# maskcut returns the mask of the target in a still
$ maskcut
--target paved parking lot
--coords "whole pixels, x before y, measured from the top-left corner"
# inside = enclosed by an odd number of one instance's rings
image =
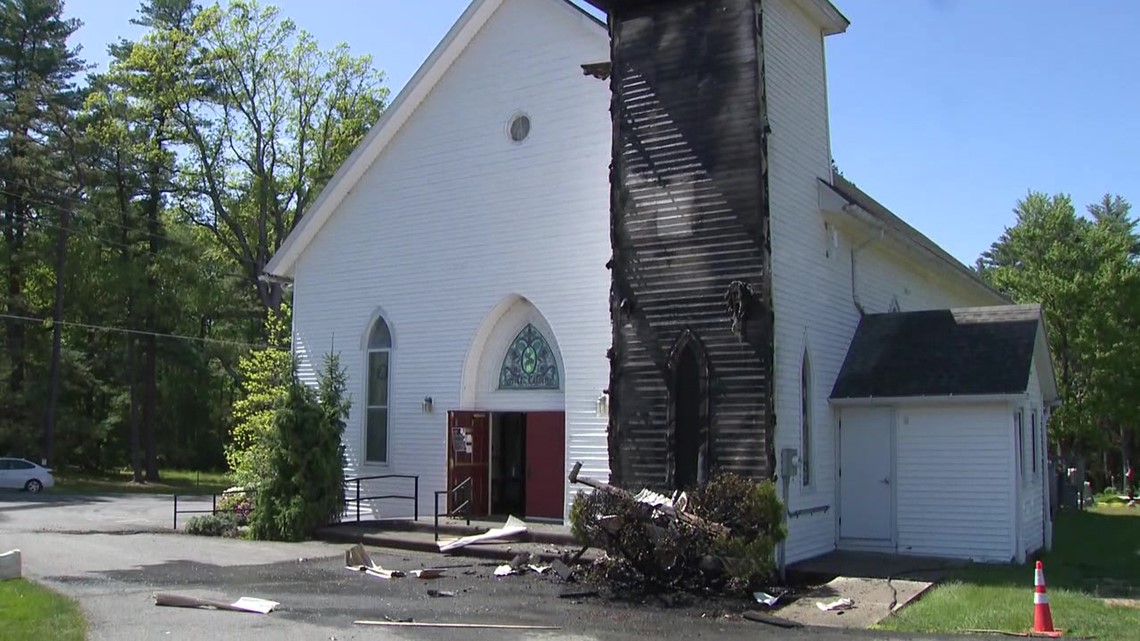
[[[712,608],[695,605],[677,608],[558,598],[565,588],[555,578],[535,575],[493,578],[494,563],[409,553],[374,553],[374,558],[385,567],[408,570],[424,567],[450,566],[447,578],[429,582],[411,578],[386,581],[343,569],[343,546],[318,543],[286,544],[213,539],[150,531],[168,527],[169,498],[147,496],[66,498],[0,494],[0,549],[22,548],[26,574],[78,599],[90,619],[92,640],[175,639],[460,639],[484,640],[529,639],[587,640],[592,639],[817,639],[821,640],[898,638],[875,633],[822,630],[787,631],[745,621],[727,620]],[[159,591],[228,598],[252,596],[281,602],[279,610],[267,615],[156,607],[151,596]],[[351,623],[357,619],[387,619],[401,620],[554,625],[562,628],[555,632],[483,630],[362,628]],[[456,591],[454,598],[431,598],[427,589]]]

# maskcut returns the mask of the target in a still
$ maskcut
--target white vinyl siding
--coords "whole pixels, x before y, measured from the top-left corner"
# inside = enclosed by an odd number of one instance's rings
[[[1041,392],[1037,372],[1037,363],[1034,361],[1028,381],[1028,390],[1025,403],[1021,406],[1025,415],[1025,449],[1023,482],[1019,486],[1022,521],[1021,536],[1026,554],[1031,554],[1044,546],[1045,471],[1044,466],[1045,438],[1040,422],[1043,411]],[[1037,419],[1037,429],[1033,430],[1033,416]]]
[[[567,432],[567,468],[581,460],[585,476],[609,478],[605,417],[598,416],[597,399],[608,385],[609,309],[609,165],[611,146],[608,84],[583,74],[580,64],[608,59],[607,31],[565,3],[505,0],[344,200],[299,259],[295,281],[294,333],[302,375],[311,383],[321,358],[333,345],[341,355],[354,401],[345,436],[348,474],[419,474],[421,515],[431,515],[433,492],[446,486],[446,411],[460,408],[464,362],[480,327],[495,308],[514,294],[527,298],[549,324],[549,340],[561,349]],[[370,323],[380,308],[396,334],[389,404],[389,466],[381,468],[364,464],[365,354]],[[522,110],[532,121],[529,136],[519,144],[508,135],[510,118]],[[412,506],[402,500],[380,505],[386,516],[409,515]],[[387,489],[410,491],[410,482],[391,482]],[[432,397],[432,411],[425,411],[424,398]]]
[[[791,511],[827,506],[827,511],[790,518],[785,555],[788,564],[835,550],[838,531],[838,492],[836,482],[837,435],[835,415],[827,400],[859,320],[852,296],[851,249],[865,239],[840,232],[835,234],[836,248],[819,208],[818,179],[829,180],[831,171],[824,46],[821,30],[790,0],[767,0],[763,3],[766,88],[772,133],[769,139],[773,296],[775,315],[776,416],[793,417],[800,415],[800,365],[806,341],[812,348],[811,370],[813,427],[809,452],[813,463],[811,488],[801,486],[786,497]],[[858,254],[856,280],[859,298],[867,312],[886,312],[895,299],[902,311],[995,304],[997,298],[976,285],[962,285],[956,278],[936,273],[910,256],[889,248],[890,239],[872,244]],[[800,449],[802,437],[798,420],[781,420],[777,423],[776,448]]]
[[[1011,466],[1009,405],[1005,403],[980,405],[958,403],[941,406],[899,408],[897,415],[897,505],[898,551],[904,554],[951,557],[993,562],[1009,562],[1013,557],[1009,490],[1014,470]]]

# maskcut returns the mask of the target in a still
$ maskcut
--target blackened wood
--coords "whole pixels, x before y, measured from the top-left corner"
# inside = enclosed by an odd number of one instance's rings
[[[699,476],[726,470],[755,478],[770,478],[774,471],[772,391],[773,359],[766,132],[760,7],[756,0],[664,0],[653,3],[629,1],[607,3],[611,41],[611,78],[614,143],[611,173],[611,312],[614,330],[611,362],[609,443],[612,480],[616,485],[671,489],[675,484],[674,391],[676,356],[683,341],[698,345],[707,375],[701,421],[707,448]]]

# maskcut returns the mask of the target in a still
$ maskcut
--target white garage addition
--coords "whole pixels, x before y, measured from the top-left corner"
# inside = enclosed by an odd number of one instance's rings
[[[1051,522],[1048,510],[1045,421],[1057,395],[1051,367],[1039,365],[1039,359],[1048,359],[1043,321],[1038,306],[1011,306],[870,315],[863,318],[831,397],[839,422],[838,548],[999,562],[1023,562],[1027,555],[1051,545]]]

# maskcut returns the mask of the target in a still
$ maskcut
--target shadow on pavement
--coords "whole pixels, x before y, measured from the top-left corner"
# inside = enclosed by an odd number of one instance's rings
[[[65,505],[85,505],[109,502],[111,497],[95,495],[59,495],[43,493],[37,494],[30,494],[13,491],[8,492],[0,492],[0,512],[26,510],[57,507]]]

